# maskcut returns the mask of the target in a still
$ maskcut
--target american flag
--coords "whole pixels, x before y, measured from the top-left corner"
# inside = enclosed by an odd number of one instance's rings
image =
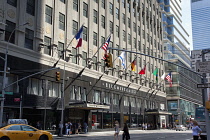
[[[105,43],[102,47],[102,48],[106,53],[107,51],[107,50],[110,40],[111,36],[109,36],[109,37]]]
[[[170,71],[169,74],[164,78],[170,83],[170,87],[172,87],[172,76]]]

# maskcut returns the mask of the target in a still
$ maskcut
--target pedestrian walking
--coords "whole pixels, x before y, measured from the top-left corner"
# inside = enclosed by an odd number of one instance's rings
[[[198,123],[195,121],[193,121],[192,133],[193,135],[193,140],[199,140],[200,135],[202,131],[198,126]]]
[[[88,126],[86,122],[85,121],[83,127],[84,125],[84,133],[87,133]]]
[[[119,125],[118,121],[115,121],[115,128],[114,126],[115,132],[114,136],[115,140],[117,140],[115,139],[119,140]]]
[[[41,123],[38,121],[36,125],[36,128],[40,130],[42,129]]]
[[[71,131],[71,126],[72,126],[71,122],[68,122],[67,124],[67,128],[66,135],[69,136],[72,134]]]
[[[58,136],[62,136],[63,132],[62,134],[63,125],[61,121],[60,121],[58,129]]]
[[[124,126],[122,131],[124,131],[122,136],[123,138],[121,139],[125,140],[123,139],[129,140],[130,138],[130,136],[127,124],[125,123],[124,122]]]

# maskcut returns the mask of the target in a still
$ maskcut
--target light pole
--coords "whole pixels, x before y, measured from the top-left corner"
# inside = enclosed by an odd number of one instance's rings
[[[1,106],[0,121],[0,126],[2,126],[3,115],[4,103],[5,97],[4,99],[5,92],[6,80],[6,76],[7,64],[8,50],[9,40],[10,42],[11,37],[15,31],[15,30],[21,26],[24,26],[30,23],[25,23],[23,24],[18,26],[14,29],[13,30],[10,35],[8,39],[6,47],[5,58],[3,59],[5,63],[4,64],[3,78],[2,89],[2,95]]]

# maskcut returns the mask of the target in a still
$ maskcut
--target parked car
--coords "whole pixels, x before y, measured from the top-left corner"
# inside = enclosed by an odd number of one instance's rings
[[[179,131],[186,131],[188,129],[183,125],[176,125],[176,129],[174,130]]]

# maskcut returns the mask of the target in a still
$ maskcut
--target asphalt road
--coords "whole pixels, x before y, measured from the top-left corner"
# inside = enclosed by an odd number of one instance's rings
[[[145,131],[139,130],[131,130],[130,133],[131,140],[192,140],[192,134],[191,130],[184,131],[166,130],[149,130]],[[114,135],[113,137],[114,132],[110,131],[106,131],[104,132],[91,132],[87,134],[85,134],[73,135],[69,137],[63,136],[65,137],[54,137],[54,140],[60,139],[67,140],[114,140]],[[119,140],[122,140],[122,132],[123,134],[122,130],[120,133]]]

